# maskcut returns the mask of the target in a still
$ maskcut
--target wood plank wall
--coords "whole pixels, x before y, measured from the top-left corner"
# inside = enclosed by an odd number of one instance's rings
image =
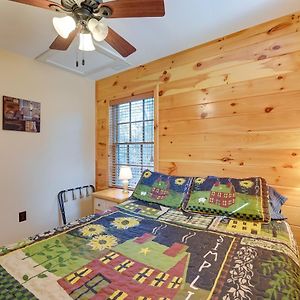
[[[273,185],[281,192],[290,198],[284,208],[284,212],[288,218],[300,246],[300,22],[300,13],[296,13],[219,39],[96,82],[97,122],[96,126],[97,144],[96,149],[97,189],[108,187],[108,108],[111,100],[136,95],[154,90],[157,109],[155,130],[157,138],[156,169],[166,173],[194,176],[212,175],[237,177],[252,176],[261,176],[266,178],[269,184]]]

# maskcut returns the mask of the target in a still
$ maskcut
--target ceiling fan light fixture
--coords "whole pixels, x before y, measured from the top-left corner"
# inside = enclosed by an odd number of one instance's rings
[[[98,24],[99,22],[97,19],[93,18],[92,18],[88,21],[87,26],[90,31],[93,31]]]
[[[70,16],[66,16],[61,18],[55,17],[53,19],[53,25],[58,34],[62,37],[66,39],[68,38],[70,33],[74,30],[76,29],[76,23],[74,19]]]
[[[80,39],[79,50],[86,51],[94,51],[95,49],[94,43],[93,42],[92,35],[89,33],[80,33]]]
[[[105,40],[108,34],[108,26],[104,23],[95,19],[90,19],[88,23],[88,28],[92,34],[94,39],[99,42]]]
[[[75,1],[79,8],[80,6],[81,8],[81,3],[85,0],[75,0]]]

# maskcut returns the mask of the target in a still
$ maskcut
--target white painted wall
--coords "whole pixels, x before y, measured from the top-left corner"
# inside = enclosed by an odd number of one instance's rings
[[[85,184],[94,184],[94,148],[95,138],[94,82],[15,54],[0,50],[0,104],[1,108],[0,125],[0,245],[13,242],[36,233],[51,229],[59,224],[60,219],[58,211],[57,194],[60,190]],[[21,98],[41,102],[41,133],[28,133],[2,130],[2,95]],[[87,200],[83,204],[79,201],[68,202],[70,213],[74,218],[91,213],[92,209],[91,201]],[[27,222],[18,223],[18,212],[27,210]]]

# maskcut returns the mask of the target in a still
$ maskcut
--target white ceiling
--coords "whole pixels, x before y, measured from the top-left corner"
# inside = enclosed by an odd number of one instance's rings
[[[125,59],[121,58],[106,42],[98,43],[96,53],[85,53],[86,66],[77,68],[75,66],[78,41],[74,42],[72,46],[66,53],[47,49],[56,36],[52,23],[52,18],[58,13],[5,0],[0,0],[0,48],[21,54],[25,56],[45,62],[92,79],[100,79],[119,72],[183,50],[214,39],[240,30],[293,12],[300,11],[300,0],[294,0],[182,0],[165,0],[166,16],[162,18],[114,19],[106,21],[109,25],[137,48],[137,52]]]

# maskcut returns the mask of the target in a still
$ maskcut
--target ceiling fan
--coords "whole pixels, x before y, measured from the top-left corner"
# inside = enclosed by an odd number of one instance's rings
[[[79,32],[80,42],[79,49],[83,51],[91,51],[95,50],[93,39],[99,42],[104,40],[125,58],[136,51],[136,48],[118,34],[104,23],[102,19],[109,18],[125,18],[148,17],[161,17],[165,15],[164,0],[118,0],[106,2],[102,0],[61,0],[60,4],[50,0],[9,0],[12,1],[52,10],[66,14],[66,16],[59,18],[53,18],[53,25],[59,35],[50,46],[50,49],[61,50],[67,50]]]

